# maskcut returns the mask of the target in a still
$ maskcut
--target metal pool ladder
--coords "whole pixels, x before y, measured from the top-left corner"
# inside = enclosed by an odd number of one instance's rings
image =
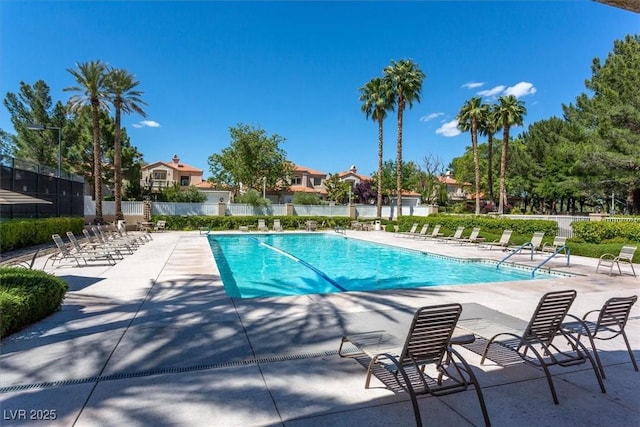
[[[557,255],[562,251],[564,251],[567,258],[567,262],[566,266],[569,266],[570,262],[570,256],[571,252],[570,248],[566,245],[564,245],[558,248],[548,257],[533,269],[532,273],[532,277],[534,277],[536,271],[544,265],[550,260]]]

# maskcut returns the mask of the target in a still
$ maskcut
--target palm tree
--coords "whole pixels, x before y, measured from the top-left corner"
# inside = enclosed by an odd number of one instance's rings
[[[487,160],[488,164],[487,169],[487,185],[489,193],[489,197],[491,201],[494,201],[493,183],[493,139],[494,135],[501,127],[496,112],[499,107],[495,104],[491,104],[484,111],[478,130],[481,135],[487,136],[487,149],[488,153]]]
[[[128,113],[135,112],[146,118],[146,114],[140,105],[147,105],[141,98],[143,92],[134,89],[140,84],[135,80],[135,76],[123,69],[112,69],[108,74],[106,82],[106,87],[110,101],[114,108],[115,112],[114,155],[113,163],[114,169],[114,179],[115,215],[116,220],[121,220],[125,218],[122,212],[122,172],[121,159],[122,155],[121,134],[121,113]]]
[[[411,109],[413,105],[413,101],[420,102],[420,94],[425,75],[412,60],[405,59],[398,61],[392,60],[390,65],[383,70],[385,79],[388,80],[395,95],[395,100],[398,106],[397,113],[397,162],[396,166],[397,170],[397,218],[401,217],[402,213],[402,203],[401,199],[402,183],[402,139],[403,117],[404,110],[407,104]]]
[[[497,108],[496,113],[503,130],[503,137],[501,157],[500,180],[500,188],[498,214],[504,214],[504,207],[507,203],[506,184],[507,151],[509,139],[509,132],[512,125],[523,125],[523,118],[526,113],[526,109],[523,101],[520,101],[513,95],[499,97],[499,104]]]
[[[479,124],[484,116],[488,106],[482,102],[480,97],[473,97],[462,106],[457,116],[458,126],[462,131],[470,131],[471,135],[472,147],[474,161],[475,179],[475,214],[480,215],[480,172],[478,148],[477,137]]]
[[[94,223],[103,223],[102,206],[102,159],[100,143],[99,112],[100,109],[108,109],[107,102],[107,95],[105,91],[105,82],[107,74],[107,65],[99,60],[76,64],[78,70],[70,69],[66,69],[75,79],[78,86],[74,86],[63,89],[65,91],[79,92],[70,98],[68,106],[71,112],[79,114],[84,106],[90,105],[92,117],[93,154],[94,195],[96,206]]]
[[[383,122],[386,117],[388,111],[393,111],[394,107],[394,94],[388,80],[376,77],[367,83],[359,89],[361,94],[359,100],[363,103],[361,109],[365,114],[367,119],[371,116],[372,119],[378,122],[378,161],[377,194],[377,219],[382,216],[383,171]]]

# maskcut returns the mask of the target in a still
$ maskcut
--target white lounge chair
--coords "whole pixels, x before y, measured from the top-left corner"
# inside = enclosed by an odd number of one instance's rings
[[[510,243],[510,239],[512,234],[512,230],[504,230],[499,240],[487,243],[487,244],[481,246],[481,247],[486,248],[490,250],[492,249],[492,247],[506,248],[508,247]]]
[[[617,266],[620,275],[623,275],[620,266],[620,262],[628,264],[631,268],[634,278],[636,275],[632,260],[635,252],[638,248],[635,246],[623,246],[618,256],[608,253],[603,254],[600,258],[596,270],[596,274],[601,266],[609,267],[609,275],[612,275],[614,266]]]

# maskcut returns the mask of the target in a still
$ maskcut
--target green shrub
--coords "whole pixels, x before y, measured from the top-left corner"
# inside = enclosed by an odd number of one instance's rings
[[[57,277],[41,271],[14,267],[0,267],[0,337],[4,337],[49,315],[57,310],[61,304],[68,287],[67,283]]]
[[[411,229],[412,224],[417,222],[420,225],[427,223],[431,226],[438,224],[442,226],[441,231],[445,234],[452,234],[458,226],[462,226],[466,228],[480,227],[482,238],[486,234],[490,234],[500,236],[504,230],[509,229],[513,230],[514,236],[522,235],[525,238],[530,239],[534,232],[544,232],[546,236],[555,236],[558,230],[558,226],[556,222],[551,220],[547,220],[498,218],[487,216],[435,214],[425,217],[403,216],[398,222],[401,231],[407,231]]]
[[[353,219],[346,217],[301,216],[223,216],[162,216],[153,216],[152,221],[163,220],[167,221],[167,228],[171,230],[196,230],[200,228],[207,228],[213,231],[238,230],[240,226],[257,226],[258,219],[263,219],[271,230],[274,219],[280,219],[283,229],[290,230],[303,229],[306,221],[312,220],[316,221],[320,229],[330,229],[339,226],[348,227]]]
[[[579,239],[587,243],[598,243],[616,242],[640,242],[640,222],[633,222],[629,221],[625,222],[589,221],[576,221],[572,223],[572,227],[575,238]]]
[[[3,252],[51,242],[51,236],[54,234],[64,235],[67,231],[71,231],[75,234],[80,234],[84,226],[84,218],[80,217],[55,217],[57,218],[35,219],[25,219],[5,221],[0,222],[0,251]]]

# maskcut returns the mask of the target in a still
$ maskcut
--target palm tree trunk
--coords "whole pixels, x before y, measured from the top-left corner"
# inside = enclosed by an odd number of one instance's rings
[[[402,217],[402,156],[402,136],[403,120],[404,100],[399,98],[398,103],[398,113],[397,136],[397,172],[396,170],[397,178],[397,199],[396,208],[397,206],[396,218],[398,219]]]
[[[472,146],[474,161],[475,183],[475,215],[480,215],[480,171],[478,150],[477,137],[477,126],[476,119],[471,119],[471,130]]]
[[[509,137],[509,125],[505,124],[503,132],[503,140],[501,157],[500,180],[500,190],[499,201],[498,214],[503,214],[507,199],[506,192],[506,176],[507,154],[508,145]]]
[[[98,110],[99,108],[99,103],[97,99],[91,101],[93,136],[93,149],[94,171],[94,193],[96,209],[95,214],[94,223],[99,224],[103,223],[102,196],[101,158],[100,135]]]
[[[383,119],[378,120],[379,125],[378,134],[378,174],[377,197],[377,212],[376,216],[379,220],[382,215],[382,192],[383,184],[382,186],[383,172]]]
[[[488,171],[487,184],[489,192],[489,197],[492,202],[494,201],[493,184],[493,169],[492,171],[493,163],[493,135],[489,133],[488,136],[487,146],[488,150]]]
[[[115,112],[114,157],[114,180],[115,216],[115,220],[124,220],[124,216],[122,212],[122,186],[121,159],[122,155],[121,140],[121,130],[120,126],[121,120],[121,111],[119,107],[115,107]]]

